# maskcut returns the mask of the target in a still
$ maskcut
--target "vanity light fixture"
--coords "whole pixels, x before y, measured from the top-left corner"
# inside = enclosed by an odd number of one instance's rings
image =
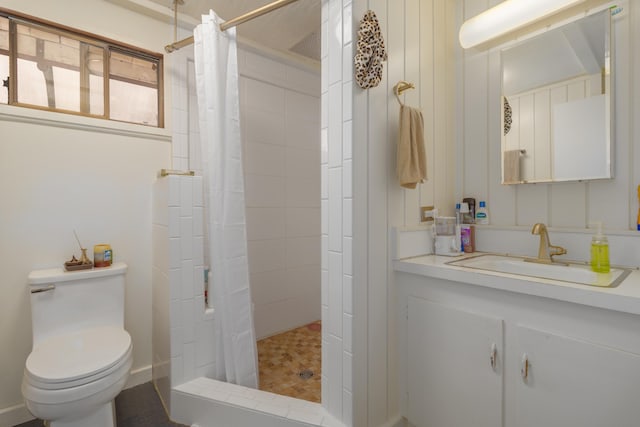
[[[559,11],[579,3],[585,0],[507,0],[466,21],[460,28],[459,39],[461,46],[466,49],[470,48],[547,17]]]

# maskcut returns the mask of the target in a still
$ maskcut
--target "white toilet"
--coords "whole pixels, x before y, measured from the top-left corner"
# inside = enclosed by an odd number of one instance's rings
[[[110,267],[72,272],[64,272],[62,268],[34,271],[29,276],[33,330],[33,349],[26,362],[22,386],[22,392],[27,407],[34,416],[49,422],[49,427],[112,427],[116,426],[114,399],[123,388],[128,378],[132,363],[132,344],[130,335],[124,329],[124,279],[127,267],[125,263],[115,263]]]

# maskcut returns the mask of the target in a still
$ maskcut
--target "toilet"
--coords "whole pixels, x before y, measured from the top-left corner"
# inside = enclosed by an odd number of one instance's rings
[[[28,276],[32,316],[33,348],[26,361],[22,385],[22,392],[27,409],[36,417],[47,421],[49,427],[112,427],[116,426],[114,399],[123,388],[128,378],[132,364],[132,343],[130,335],[124,328],[124,281],[127,265],[123,263],[115,263],[109,267],[67,272],[61,268],[33,271]]]

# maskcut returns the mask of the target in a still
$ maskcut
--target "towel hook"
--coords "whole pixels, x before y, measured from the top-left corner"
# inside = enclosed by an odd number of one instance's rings
[[[403,92],[409,89],[415,89],[415,84],[404,81],[400,81],[393,87],[394,93],[400,105],[404,105],[400,99],[399,95]]]

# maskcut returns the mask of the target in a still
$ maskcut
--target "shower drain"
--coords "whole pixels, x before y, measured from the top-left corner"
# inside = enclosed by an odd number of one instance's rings
[[[300,378],[306,380],[310,378],[314,375],[314,372],[312,370],[308,369],[305,369],[301,371],[298,374]]]

